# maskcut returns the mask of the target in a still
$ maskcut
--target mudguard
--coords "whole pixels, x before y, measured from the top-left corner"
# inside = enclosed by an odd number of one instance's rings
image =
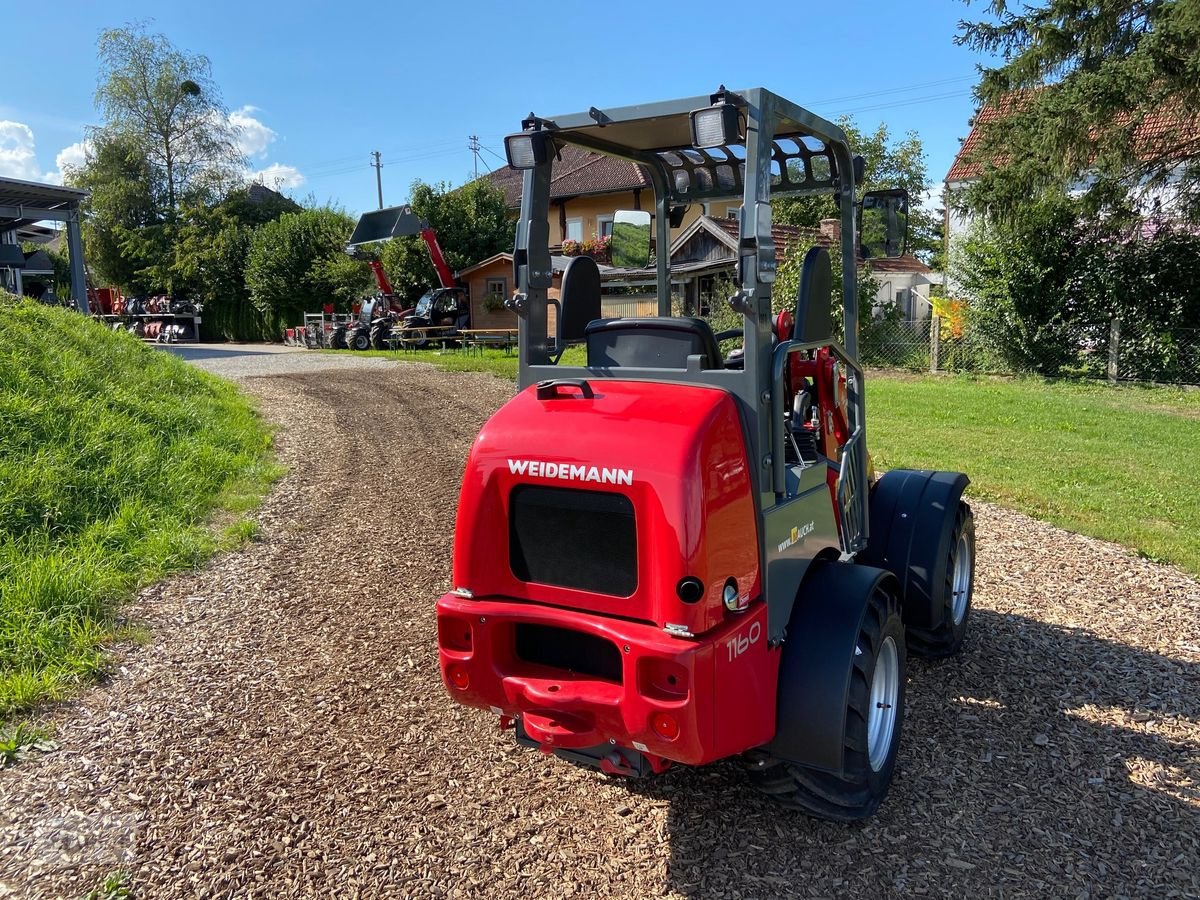
[[[844,738],[851,674],[856,646],[869,600],[881,582],[886,582],[888,591],[899,593],[891,572],[856,564],[818,560],[811,564],[796,599],[783,648],[780,666],[775,738],[763,748],[777,759],[826,771],[842,772],[844,764]]]
[[[857,557],[862,564],[888,570],[900,581],[902,614],[905,625],[923,629],[937,629],[944,620],[944,588],[952,534],[961,496],[970,479],[965,474],[922,470],[891,470],[883,475],[873,488],[869,499],[870,537],[868,547]]]

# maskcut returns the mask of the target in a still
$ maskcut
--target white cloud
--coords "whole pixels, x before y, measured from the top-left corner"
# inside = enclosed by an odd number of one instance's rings
[[[44,173],[42,177],[45,181],[62,185],[67,168],[76,169],[82,168],[93,150],[94,145],[88,138],[60,150],[55,159],[56,171]]]
[[[25,180],[38,180],[40,173],[34,150],[35,145],[33,131],[25,124],[3,119],[0,123],[0,175]]]
[[[292,189],[302,186],[305,182],[305,177],[296,167],[278,163],[273,163],[260,170],[247,172],[246,177],[248,181],[261,183],[270,188],[278,190],[285,189]]]
[[[228,121],[235,131],[237,143],[242,153],[249,157],[264,157],[270,144],[276,140],[277,133],[251,114],[259,110],[249,104],[229,113]]]

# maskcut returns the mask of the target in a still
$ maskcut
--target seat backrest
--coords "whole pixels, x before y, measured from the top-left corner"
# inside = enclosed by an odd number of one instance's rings
[[[686,369],[689,355],[701,355],[703,368],[721,368],[722,362],[721,353],[708,321],[692,317],[639,317],[633,318],[603,319],[591,322],[586,328],[587,366],[598,368],[625,367],[666,368]]]
[[[588,323],[601,318],[601,281],[598,267],[594,259],[586,255],[572,258],[567,264],[563,273],[560,290],[557,336],[562,344],[583,340]]]
[[[805,254],[799,284],[794,321],[793,339],[803,342],[826,341],[831,339],[833,334],[832,311],[832,267],[828,251],[821,247],[813,247]]]

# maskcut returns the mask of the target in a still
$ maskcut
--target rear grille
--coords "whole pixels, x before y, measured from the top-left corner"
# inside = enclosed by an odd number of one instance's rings
[[[616,493],[522,485],[513,490],[510,499],[510,564],[513,574],[522,581],[571,588],[620,597],[630,596],[637,587],[636,533],[633,506],[628,497]]]
[[[525,662],[546,666],[617,683],[622,683],[622,659],[619,649],[608,640],[589,634],[551,626],[519,623],[515,626],[515,649],[517,657]]]

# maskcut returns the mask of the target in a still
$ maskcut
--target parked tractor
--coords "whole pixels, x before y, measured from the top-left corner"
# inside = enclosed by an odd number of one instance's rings
[[[519,343],[518,393],[484,425],[468,457],[457,518],[451,590],[436,603],[440,669],[446,688],[457,702],[491,711],[520,743],[613,774],[635,777],[737,757],[760,790],[789,806],[832,821],[858,820],[876,812],[893,778],[904,722],[907,653],[941,657],[961,650],[971,608],[976,546],[972,513],[961,497],[968,477],[952,472],[893,470],[876,478],[867,455],[864,375],[857,358],[857,279],[864,258],[903,253],[909,200],[902,190],[855,195],[864,168],[839,127],[762,88],[733,92],[722,88],[714,95],[546,118],[530,115],[506,142],[509,164],[525,173],[514,257]],[[591,257],[575,257],[563,273],[554,330],[548,328],[550,173],[557,149],[569,144],[634,162],[653,180],[655,210],[617,213],[612,242],[615,266],[648,268],[651,232],[656,238],[657,317],[603,318],[599,270]],[[742,316],[743,328],[715,335],[704,318],[670,316],[669,223],[688,204],[740,200],[738,285],[728,304]],[[798,292],[771,315],[777,273],[770,204],[779,197],[825,194],[837,199],[844,239],[840,249],[842,338],[833,322],[833,262],[827,249],[814,248],[804,257]],[[718,340],[742,339],[742,352],[723,356]],[[567,365],[564,350],[582,345],[585,363]]]
[[[367,212],[361,216],[344,250],[351,258],[367,260],[380,288],[376,297],[363,302],[358,321],[347,328],[343,339],[352,350],[384,349],[394,328],[406,329],[415,346],[426,346],[430,328],[464,328],[469,326],[470,308],[466,291],[457,285],[432,227],[414,214],[409,205]],[[413,308],[401,310],[377,255],[368,246],[397,237],[419,234],[425,243],[441,287],[428,291]]]

